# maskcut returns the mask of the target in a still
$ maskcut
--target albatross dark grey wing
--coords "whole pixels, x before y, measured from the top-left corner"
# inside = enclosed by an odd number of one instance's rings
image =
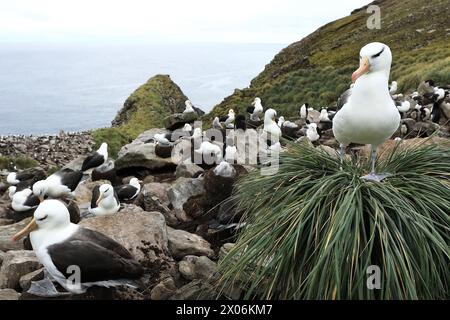
[[[340,110],[348,101],[350,97],[352,92],[352,88],[351,88],[347,90],[338,98],[337,105],[337,110]]]
[[[99,199],[100,192],[99,190],[100,186],[95,186],[92,192],[91,204],[91,208],[96,208],[97,206],[96,201],[97,203],[98,197]]]
[[[135,187],[131,185],[122,185],[120,186],[114,187],[114,189],[120,201],[125,200],[130,200],[134,198],[137,194],[138,189]]]
[[[143,273],[143,268],[124,247],[110,238],[98,232],[84,228],[80,228],[75,234],[65,241],[48,247],[48,252],[55,266],[66,278],[73,274],[69,272],[68,267],[73,266],[78,266],[81,271],[81,283],[123,279],[136,279],[141,277]]]
[[[32,207],[37,207],[40,203],[40,201],[38,197],[33,194],[29,195],[23,205],[25,206]]]
[[[102,155],[97,152],[95,152],[87,157],[83,162],[81,170],[84,171],[94,168],[95,168],[103,164],[106,160],[103,155]]]
[[[83,172],[81,171],[76,171],[69,169],[64,169],[56,173],[57,174],[61,177],[61,182],[62,184],[67,186],[71,191],[74,191],[83,177]]]

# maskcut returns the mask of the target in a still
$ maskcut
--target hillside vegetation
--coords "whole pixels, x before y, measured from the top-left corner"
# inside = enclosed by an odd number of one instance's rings
[[[113,127],[99,129],[92,132],[96,145],[100,145],[103,142],[107,142],[112,156],[115,156],[122,146],[130,142],[134,139],[141,133],[146,130],[157,127],[163,127],[163,119],[173,113],[184,111],[184,102],[188,99],[181,90],[171,79],[169,75],[156,75],[150,79],[136,90],[125,102],[123,107],[112,122]]]
[[[310,35],[282,50],[251,83],[249,88],[238,90],[213,109],[207,117],[208,120],[218,115],[226,114],[229,107],[243,113],[255,96],[261,97],[265,106],[276,108],[280,114],[291,116],[297,113],[303,103],[308,102],[316,108],[333,105],[341,93],[347,89],[351,82],[351,74],[358,66],[359,51],[362,46],[373,41],[384,42],[391,47],[393,54],[391,80],[398,80],[400,91],[412,91],[423,80],[432,78],[439,83],[450,83],[450,23],[448,17],[450,10],[450,2],[446,0],[434,0],[430,1],[412,0],[401,1],[385,0],[371,3],[381,6],[381,30],[368,30],[366,21],[370,15],[365,7],[355,10],[351,15],[325,25]]]

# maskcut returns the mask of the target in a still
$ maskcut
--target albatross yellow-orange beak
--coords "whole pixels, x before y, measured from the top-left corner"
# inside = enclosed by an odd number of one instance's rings
[[[355,83],[358,78],[369,71],[370,66],[369,59],[366,57],[365,57],[361,59],[361,60],[359,68],[352,74],[352,82]]]
[[[43,196],[40,196],[38,197],[40,202],[43,202],[45,200]]]
[[[97,200],[96,203],[97,207],[98,206],[100,202],[103,198],[103,194],[101,194]]]
[[[12,239],[15,242],[23,238],[33,231],[37,229],[38,227],[34,218],[32,218],[32,219],[28,225],[22,230],[13,236]]]

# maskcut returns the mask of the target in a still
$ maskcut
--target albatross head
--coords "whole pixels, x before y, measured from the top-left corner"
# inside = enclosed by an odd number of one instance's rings
[[[112,186],[108,184],[104,184],[100,186],[99,191],[99,196],[96,202],[97,206],[98,206],[101,201],[106,198],[110,197],[114,195],[114,190]]]
[[[256,97],[252,103],[253,107],[254,106],[257,104],[261,104],[261,99],[258,97]]]
[[[386,45],[382,43],[377,42],[373,42],[368,44],[361,49],[360,54],[360,67],[353,73],[352,77],[352,81],[354,82],[363,75],[367,73],[377,72],[381,71],[389,75],[392,61],[392,54],[390,48]]]
[[[53,230],[66,226],[70,224],[70,215],[68,210],[62,202],[58,200],[44,200],[39,206],[36,210],[34,214],[33,218],[29,224],[22,230],[13,236],[13,241],[17,241],[26,236],[33,231],[38,229]]]
[[[45,200],[44,199],[47,194],[49,189],[49,185],[47,181],[43,180],[39,181],[37,181],[33,186],[33,194],[37,197],[38,197],[41,202]]]
[[[275,121],[275,116],[276,118],[277,114],[276,110],[272,109],[268,109],[265,113],[265,121],[266,123],[270,122]]]

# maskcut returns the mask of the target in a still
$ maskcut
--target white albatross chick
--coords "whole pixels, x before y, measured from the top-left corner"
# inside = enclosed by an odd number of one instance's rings
[[[193,129],[191,125],[189,124],[185,124],[183,128],[182,129],[183,132],[191,132]]]
[[[327,109],[323,108],[321,111],[320,116],[319,118],[320,122],[331,122],[330,118],[329,120],[329,115]]]
[[[341,143],[341,159],[343,159],[345,151],[345,147],[351,143],[366,144],[370,144],[372,151],[372,168],[371,173],[363,178],[367,180],[377,181],[379,182],[385,179],[389,175],[383,174],[376,174],[375,165],[377,155],[376,151],[378,146],[391,137],[399,127],[401,118],[399,113],[390,94],[388,86],[388,82],[392,60],[392,54],[390,49],[387,45],[377,42],[373,42],[363,47],[360,52],[360,67],[352,74],[352,80],[355,84],[347,103],[337,113],[333,120],[333,131],[335,138]]]
[[[222,161],[214,170],[214,174],[217,176],[225,177],[227,178],[234,177],[236,173],[236,171],[234,167],[229,163],[225,161]]]
[[[218,163],[222,162],[222,150],[219,146],[208,141],[203,141],[201,144],[199,149],[193,151],[195,152],[202,155],[207,164]]]
[[[118,212],[120,208],[120,203],[115,192],[113,187],[109,184],[105,184],[100,186],[98,196],[93,192],[93,203],[95,199],[95,206],[92,202],[88,212],[96,216],[101,216],[114,214]]]
[[[320,136],[317,131],[317,124],[315,123],[310,123],[312,124],[308,124],[307,127],[306,135],[308,139],[312,142],[315,142],[319,140],[320,138]]]
[[[390,88],[389,86],[389,91],[391,95],[395,95],[397,91],[398,87],[398,83],[396,81],[392,81]]]
[[[62,287],[71,293],[79,294],[83,293],[91,286],[111,287],[121,285],[133,286],[133,279],[139,279],[143,273],[143,268],[123,246],[101,233],[83,227],[70,222],[70,215],[68,210],[62,202],[57,200],[46,200],[38,206],[30,223],[22,230],[13,236],[13,241],[18,241],[29,234],[34,253],[52,279],[56,280]],[[28,292],[45,297],[55,297],[69,294],[65,292],[58,292],[48,277],[38,282],[33,282]],[[74,271],[71,267],[77,266],[80,277],[78,282],[74,282],[70,277]]]
[[[153,136],[153,140],[156,141],[157,144],[166,145],[171,145],[171,140],[170,142],[169,137],[171,136],[170,132],[169,134],[156,134]]]
[[[409,111],[411,107],[411,103],[408,101],[404,101],[400,104],[402,105],[397,106],[398,111],[402,113],[405,113]]]
[[[225,150],[225,161],[229,162],[230,163],[234,163],[237,159],[237,147],[235,146],[227,146]]]
[[[203,137],[203,133],[201,128],[195,128],[193,132],[192,139],[201,139]]]
[[[17,179],[17,172],[10,172],[7,176],[7,183],[10,185],[16,185],[20,183],[20,180]]]

